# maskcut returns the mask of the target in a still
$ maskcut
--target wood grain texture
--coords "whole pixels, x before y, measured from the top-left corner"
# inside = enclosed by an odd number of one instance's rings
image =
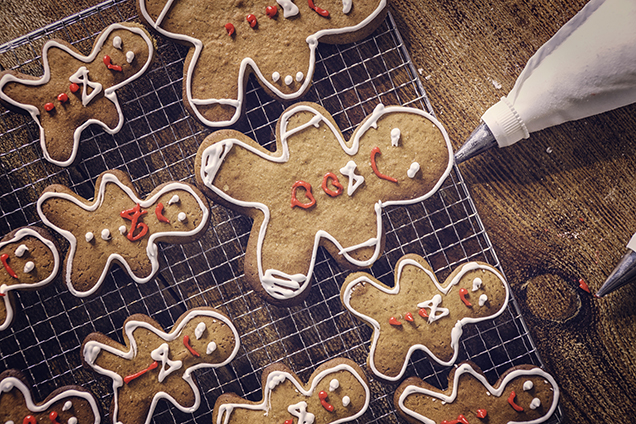
[[[562,390],[561,404],[568,422],[587,423],[620,422],[636,409],[636,359],[636,285],[628,286],[602,299],[594,299],[578,288],[578,279],[583,278],[595,292],[626,251],[625,245],[636,228],[635,166],[636,160],[636,104],[612,112],[538,132],[527,140],[505,149],[490,151],[459,166],[517,299],[547,370],[554,375]],[[458,148],[478,124],[481,114],[509,91],[530,56],[587,2],[583,0],[471,0],[392,0],[391,9],[438,118],[446,126],[454,146]],[[75,1],[4,0],[0,5],[0,44],[97,3],[89,0]]]

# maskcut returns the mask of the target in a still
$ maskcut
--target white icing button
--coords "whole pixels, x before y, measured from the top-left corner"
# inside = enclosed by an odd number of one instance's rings
[[[477,291],[480,287],[481,289],[482,281],[482,280],[478,277],[473,280],[472,292]]]
[[[350,398],[348,396],[344,396],[342,399],[342,405],[345,407],[349,406],[350,402]]]
[[[127,229],[125,225],[123,225],[119,227],[119,230],[122,235],[125,235],[127,233]]]
[[[533,387],[534,386],[532,381],[530,380],[526,380],[523,385],[523,389],[524,391],[528,391],[532,389]]]
[[[292,84],[294,79],[293,78],[291,75],[287,75],[284,80],[285,84],[289,86],[290,85]]]
[[[25,244],[21,244],[15,251],[15,256],[17,257],[21,257],[29,250],[27,246]]]
[[[400,129],[398,128],[393,128],[391,132],[391,142],[392,146],[398,146],[401,134]]]
[[[202,337],[203,333],[206,329],[207,328],[205,323],[204,322],[200,322],[195,329],[195,336],[197,340],[198,340]]]
[[[540,407],[541,406],[541,402],[539,398],[533,398],[533,399],[529,405],[530,409],[534,410]]]
[[[132,63],[135,57],[135,55],[133,51],[128,51],[126,54],[126,59],[128,64]]]
[[[340,385],[338,380],[334,378],[330,381],[329,388],[330,391],[333,391],[339,388]]]
[[[185,222],[187,220],[187,216],[184,212],[180,212],[177,217],[180,222]]]
[[[169,199],[168,205],[171,205],[175,203],[179,203],[180,201],[180,200],[179,196],[175,194],[175,196],[174,194],[170,200]]]
[[[420,169],[420,166],[418,162],[413,162],[410,167],[407,171],[407,174],[409,178],[414,178],[417,173]]]
[[[71,409],[72,407],[72,402],[70,401],[66,401],[62,409],[63,411],[67,411]]]
[[[119,36],[115,36],[113,40],[113,46],[118,49],[121,49],[122,45],[122,41],[120,37]]]
[[[101,233],[101,238],[104,240],[110,240],[111,237],[110,232],[108,229],[103,229]]]
[[[206,353],[209,354],[211,354],[216,350],[217,346],[215,342],[213,341],[207,345]]]
[[[486,294],[482,294],[479,298],[479,302],[478,300],[479,306],[485,306],[483,305],[487,302],[488,298]]]
[[[273,72],[272,74],[272,78],[273,82],[278,82],[280,78],[280,76],[279,72]]]
[[[91,242],[93,240],[94,236],[92,232],[88,232],[85,234],[85,238],[86,242]]]
[[[35,266],[34,262],[30,261],[29,261],[25,264],[24,269],[24,273],[28,273],[32,271],[35,267]]]
[[[296,80],[297,82],[301,82],[304,78],[304,74],[303,73],[299,71],[300,72],[297,72],[296,76]]]

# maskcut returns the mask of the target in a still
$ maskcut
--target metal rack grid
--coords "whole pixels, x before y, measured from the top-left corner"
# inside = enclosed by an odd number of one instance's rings
[[[305,382],[316,366],[334,357],[348,357],[363,366],[370,346],[371,329],[355,319],[340,305],[339,290],[347,274],[323,250],[319,250],[311,293],[302,307],[280,308],[264,304],[242,279],[242,262],[252,221],[215,204],[211,208],[212,227],[200,241],[184,245],[160,245],[161,267],[157,277],[145,284],[136,284],[117,266],[110,271],[100,296],[81,300],[69,294],[60,277],[50,286],[36,292],[17,292],[18,313],[13,326],[0,334],[0,370],[15,368],[21,370],[34,386],[35,399],[42,399],[58,386],[77,383],[93,391],[100,400],[107,423],[112,382],[82,367],[79,351],[84,337],[97,330],[122,343],[122,323],[132,313],[143,313],[158,321],[167,331],[188,308],[204,305],[215,306],[230,316],[241,335],[241,348],[235,360],[225,368],[197,373],[204,400],[195,414],[184,414],[162,401],[155,413],[154,422],[210,423],[214,402],[220,393],[231,391],[252,400],[261,400],[260,376],[265,366],[282,360]],[[142,197],[160,183],[172,180],[193,181],[193,158],[202,139],[211,132],[186,113],[181,100],[182,70],[187,48],[155,35],[158,45],[156,62],[144,77],[117,91],[126,119],[122,132],[111,136],[94,126],[84,132],[80,145],[81,163],[63,170],[42,160],[37,125],[25,116],[3,110],[0,115],[0,164],[2,171],[0,190],[0,234],[24,225],[41,225],[34,206],[42,189],[53,182],[66,184],[85,198],[93,198],[96,176],[108,169],[120,169],[128,173]],[[323,105],[334,117],[346,137],[378,103],[409,105],[434,113],[390,14],[380,28],[370,37],[356,44],[319,46],[313,87],[305,99]],[[441,281],[462,261],[479,260],[501,267],[461,176],[456,166],[437,194],[418,205],[386,208],[383,218],[386,230],[386,251],[369,271],[382,282],[392,286],[394,264],[405,253],[417,253],[427,258]],[[98,33],[110,23],[137,19],[133,0],[111,0],[0,47],[0,66],[35,75],[41,75],[40,48],[48,38],[64,38],[86,55]],[[478,364],[492,383],[508,368],[523,363],[542,364],[514,299],[504,314],[495,320],[465,327],[458,361],[469,359]],[[273,144],[276,121],[286,106],[268,97],[260,86],[250,78],[247,91],[247,111],[236,128],[266,146]],[[373,398],[368,411],[358,422],[401,422],[391,405],[396,384],[381,383],[369,375]],[[443,389],[451,368],[439,366],[417,351],[410,361],[406,375],[416,375]],[[559,410],[550,422],[561,422]]]

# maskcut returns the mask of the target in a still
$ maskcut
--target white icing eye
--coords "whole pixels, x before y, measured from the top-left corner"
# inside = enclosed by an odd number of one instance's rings
[[[180,201],[180,200],[179,196],[175,194],[175,196],[174,194],[170,200],[169,199],[168,205],[171,205],[175,203],[179,203]]]
[[[77,424],[78,422],[77,418],[75,417],[70,417],[68,421],[68,424]]]
[[[123,225],[119,227],[119,232],[123,235],[125,235],[127,231],[127,229],[125,225]]]
[[[407,171],[407,174],[409,178],[414,178],[417,173],[420,169],[420,166],[418,162],[413,162]]]
[[[30,261],[29,261],[25,264],[24,269],[24,273],[30,273],[35,267],[35,266],[34,262]]]
[[[273,72],[272,74],[272,78],[273,82],[278,82],[280,78],[280,73],[278,72]]]
[[[21,244],[15,251],[15,256],[17,257],[21,257],[28,251],[29,251],[28,247],[24,244]]]
[[[101,233],[101,238],[104,240],[110,240],[111,236],[110,231],[107,229],[103,229]]]
[[[217,346],[215,342],[213,341],[207,345],[206,353],[208,354],[212,354],[217,348]]]
[[[113,39],[113,46],[118,49],[121,49],[122,47],[122,40],[119,36],[115,36]]]
[[[345,407],[349,406],[349,405],[351,401],[349,397],[348,396],[344,396],[342,399],[342,405]]]
[[[91,242],[94,238],[94,236],[92,232],[88,232],[85,234],[85,238],[86,242]]]
[[[284,80],[285,84],[289,86],[290,85],[292,84],[294,79],[293,78],[291,75],[287,75]]]
[[[533,399],[529,405],[530,409],[534,410],[540,407],[541,406],[541,402],[539,398],[533,398]]]
[[[472,290],[473,292],[478,290],[482,285],[482,280],[478,277],[474,279],[473,282]]]
[[[135,55],[133,51],[128,51],[126,54],[126,59],[128,64],[132,63],[135,57]]]
[[[73,406],[71,401],[66,401],[62,409],[63,411],[67,411],[71,409],[72,407]]]
[[[344,14],[348,14],[351,10],[352,6],[352,0],[344,0],[342,1],[343,5],[343,9],[342,9]]]
[[[183,222],[185,222],[187,220],[187,216],[184,212],[180,212],[178,215],[178,221]]]
[[[329,386],[329,390],[332,391],[333,391],[339,388],[340,385],[338,380],[336,379],[332,379],[330,382]]]
[[[482,294],[479,298],[479,302],[478,300],[479,306],[485,306],[483,305],[487,302],[488,298],[486,294]]]
[[[205,323],[204,322],[200,322],[195,329],[195,336],[197,340],[201,339],[202,336],[206,329],[207,328]]]
[[[393,128],[391,132],[391,142],[392,146],[396,147],[399,145],[400,135],[401,137],[401,132],[399,128]]]
[[[526,380],[523,385],[523,389],[524,391],[528,391],[532,389],[533,387],[534,386],[532,381],[530,380]]]
[[[299,71],[300,72],[297,72],[296,76],[296,80],[297,82],[301,82],[304,78],[304,74],[303,73]]]

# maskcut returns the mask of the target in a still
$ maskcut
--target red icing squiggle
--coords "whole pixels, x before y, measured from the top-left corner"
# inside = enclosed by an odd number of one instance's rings
[[[326,10],[321,8],[314,5],[313,0],[308,0],[308,4],[311,9],[315,11],[321,16],[325,17],[329,17],[330,13]]]
[[[277,13],[277,7],[275,6],[267,6],[266,9],[266,15],[271,19],[275,17]]]
[[[335,197],[343,193],[344,188],[340,182],[339,182],[338,178],[335,174],[331,172],[327,172],[323,177],[322,186],[323,190],[331,197]],[[329,180],[336,189],[335,191],[329,188]]]
[[[155,214],[157,218],[160,222],[170,223],[170,222],[163,214],[164,205],[160,202],[156,207],[155,210]]]
[[[375,158],[377,154],[381,154],[380,148],[376,146],[372,149],[370,158],[371,162],[371,165],[374,172],[379,178],[387,180],[393,182],[397,183],[397,179],[394,178],[383,174],[378,171]]]
[[[309,183],[302,181],[297,181],[292,185],[292,190],[291,207],[293,208],[296,206],[306,209],[312,207],[316,202],[315,198],[313,197],[311,185]],[[305,194],[309,200],[309,203],[304,203],[300,202],[297,198],[296,193],[298,187],[304,188],[306,192]]]
[[[442,421],[441,424],[469,424],[469,423],[463,414],[459,414],[456,420],[449,421],[445,420]]]
[[[466,297],[468,295],[468,291],[467,289],[462,287],[459,291],[459,294],[462,301],[467,307],[471,307],[472,305],[468,300]]]
[[[518,412],[523,412],[524,408],[520,406],[515,403],[515,399],[516,395],[515,391],[512,391],[507,400],[510,405],[511,405],[513,409]]]
[[[147,234],[148,230],[148,226],[144,223],[138,221],[140,217],[147,213],[147,211],[141,209],[140,204],[136,204],[136,206],[131,209],[123,211],[119,214],[122,218],[130,220],[132,223],[131,228],[127,235],[127,237],[130,241],[134,241],[138,240]],[[138,227],[140,231],[136,236],[134,233]]]
[[[109,55],[105,55],[103,59],[104,64],[106,65],[108,69],[120,72],[122,72],[122,67],[118,65],[114,65],[111,63],[111,59]]]
[[[183,338],[183,342],[184,346],[188,349],[191,354],[196,357],[200,357],[200,355],[190,344],[190,337],[187,335],[186,334]]]
[[[9,256],[5,253],[0,256],[0,260],[1,260],[5,268],[10,275],[12,277],[17,279],[18,277],[14,270],[9,266],[8,262]]]
[[[154,369],[158,367],[158,362],[154,361],[149,367],[138,372],[134,374],[124,377],[124,383],[128,384],[133,380],[141,376],[147,372]]]
[[[326,400],[328,396],[328,393],[324,391],[320,391],[319,394],[319,398],[323,407],[328,411],[331,412],[335,411],[334,410],[334,406],[328,403]]]

